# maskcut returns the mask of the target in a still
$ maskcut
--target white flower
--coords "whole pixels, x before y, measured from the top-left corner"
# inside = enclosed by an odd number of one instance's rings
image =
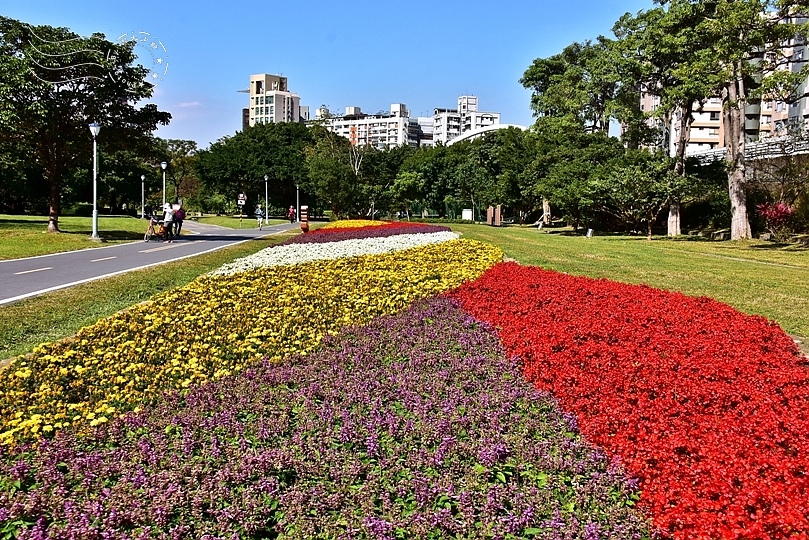
[[[314,261],[395,252],[431,244],[441,243],[459,238],[459,234],[449,231],[432,233],[406,234],[377,238],[355,239],[336,242],[297,244],[269,247],[254,254],[226,264],[210,273],[214,275],[228,275],[264,267],[300,264]]]

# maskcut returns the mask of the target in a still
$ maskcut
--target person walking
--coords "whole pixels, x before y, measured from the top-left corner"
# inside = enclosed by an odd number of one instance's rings
[[[255,210],[255,214],[257,221],[257,226],[258,230],[262,230],[263,213],[260,205],[257,205]]]
[[[175,209],[173,217],[174,229],[174,237],[179,237],[182,227],[185,216],[186,218],[186,213],[182,206],[177,206],[179,207]]]
[[[170,203],[165,203],[163,208],[164,212],[163,217],[163,225],[165,233],[165,237],[164,242],[173,243],[173,223],[174,211]]]
[[[296,218],[296,212],[295,207],[291,205],[288,210],[287,217],[290,221],[290,223],[294,223],[294,222]]]

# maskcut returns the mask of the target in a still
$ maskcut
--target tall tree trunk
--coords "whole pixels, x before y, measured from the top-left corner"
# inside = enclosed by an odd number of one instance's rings
[[[58,219],[61,212],[61,208],[60,204],[61,200],[61,184],[60,179],[49,178],[49,218],[47,231],[50,233],[60,232],[58,225]]]
[[[542,201],[543,207],[543,222],[545,225],[549,225],[551,221],[551,206],[549,200],[543,197]]]
[[[693,102],[687,102],[681,109],[680,127],[677,140],[675,147],[675,173],[681,177],[686,174],[685,167],[685,160],[687,143],[690,138],[690,130],[693,114]],[[670,238],[681,234],[680,205],[679,200],[673,198],[670,202],[667,224],[667,234]]]
[[[726,86],[723,92],[723,109],[722,113],[728,167],[728,187],[731,209],[731,240],[750,239],[752,236],[746,206],[745,179],[746,181],[744,156],[745,148],[745,135],[743,127],[744,93],[743,81],[740,75],[734,82]]]
[[[669,211],[667,223],[667,234],[671,237],[677,236],[681,234],[681,228],[680,205],[679,201],[672,200],[669,205]]]

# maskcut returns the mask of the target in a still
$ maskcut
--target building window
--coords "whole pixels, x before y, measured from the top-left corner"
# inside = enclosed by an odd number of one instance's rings
[[[269,95],[267,96],[266,97],[266,104],[271,105],[274,103],[274,96],[270,95]]]
[[[263,95],[260,99],[260,105],[264,105],[264,98]]]
[[[714,112],[710,112],[710,120],[713,121],[719,121],[720,119],[720,113],[715,111]]]
[[[771,115],[762,115],[761,120],[762,125],[768,125],[771,123],[771,119],[772,119]]]

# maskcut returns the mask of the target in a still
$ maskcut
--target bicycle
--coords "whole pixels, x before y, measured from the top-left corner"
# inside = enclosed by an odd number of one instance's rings
[[[165,240],[166,236],[162,221],[156,220],[153,215],[150,219],[149,224],[146,231],[144,235],[144,242],[149,242],[153,236],[160,240]]]

